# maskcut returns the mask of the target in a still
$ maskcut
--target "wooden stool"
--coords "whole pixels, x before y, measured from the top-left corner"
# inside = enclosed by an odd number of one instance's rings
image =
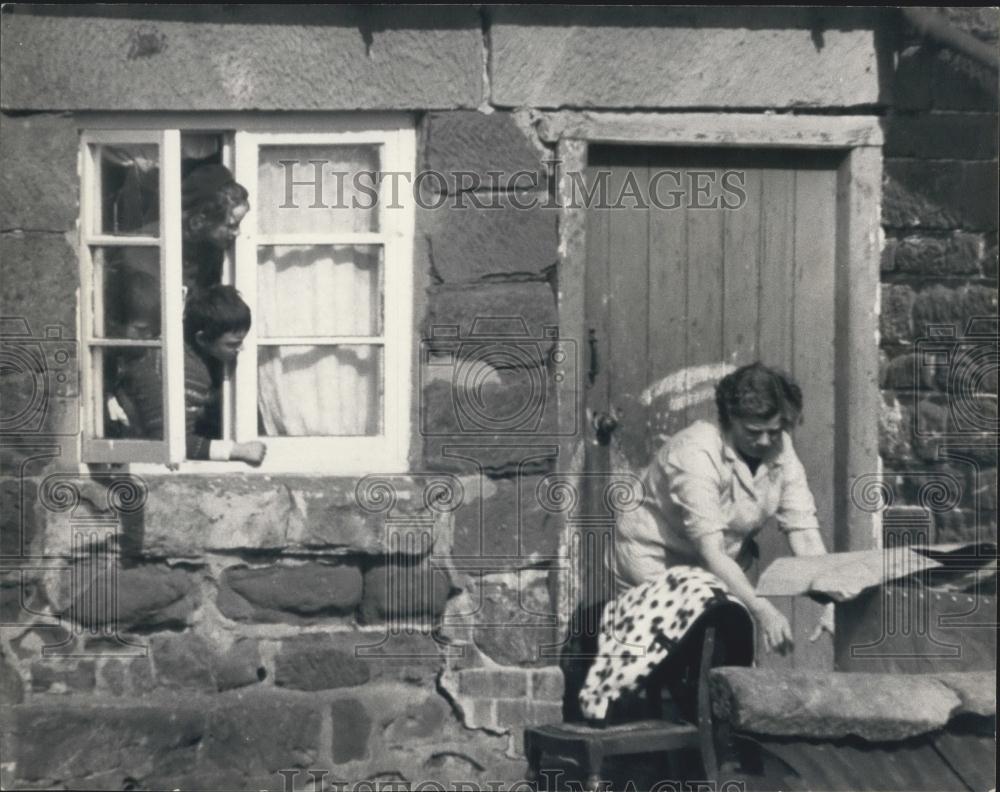
[[[663,720],[643,720],[601,727],[582,723],[563,723],[527,728],[524,733],[524,749],[529,771],[529,780],[539,782],[543,761],[548,757],[559,757],[574,760],[586,776],[586,790],[596,790],[600,784],[603,761],[608,757],[694,748],[700,749],[708,779],[715,779],[717,771],[716,748],[711,722],[707,672],[719,659],[716,642],[716,626],[708,625],[704,632],[698,669],[698,714],[702,727],[689,723],[680,723]]]

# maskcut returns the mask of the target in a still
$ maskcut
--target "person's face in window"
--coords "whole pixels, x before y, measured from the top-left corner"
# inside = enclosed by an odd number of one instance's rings
[[[744,457],[760,460],[769,460],[775,458],[782,451],[783,422],[780,413],[767,420],[752,418],[732,417],[730,421],[729,434],[734,446]]]
[[[197,215],[191,218],[189,225],[189,238],[198,242],[206,243],[219,250],[225,250],[231,245],[238,235],[241,222],[249,210],[249,204],[245,203],[235,205],[227,210],[225,219],[221,222],[214,222]]]
[[[196,337],[198,344],[205,355],[223,362],[230,362],[235,361],[242,347],[246,332],[227,332],[214,339],[206,339],[202,330]]]

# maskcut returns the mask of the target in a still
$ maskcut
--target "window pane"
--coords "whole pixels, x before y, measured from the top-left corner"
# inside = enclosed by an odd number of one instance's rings
[[[123,246],[119,247],[92,247],[93,277],[93,336],[97,338],[113,338],[139,340],[160,338],[160,252],[158,247]]]
[[[255,320],[258,324],[258,335],[263,338],[292,336],[380,335],[382,331],[382,277],[383,251],[380,245],[322,245],[318,246],[261,246],[258,250],[258,308]]]
[[[286,145],[260,147],[259,160],[257,211],[260,232],[265,234],[369,232],[378,231],[377,184],[380,157],[378,145]]]
[[[158,146],[153,144],[106,145],[94,146],[98,165],[100,209],[95,215],[98,219],[100,233],[114,235],[159,236],[159,161]]]
[[[162,354],[160,348],[94,347],[92,351],[94,370],[95,403],[103,416],[103,430],[97,425],[96,438],[163,440],[163,423]]]
[[[259,346],[258,351],[258,402],[262,436],[369,436],[382,434],[383,393],[382,348],[376,345],[319,346],[290,345],[286,346]]]

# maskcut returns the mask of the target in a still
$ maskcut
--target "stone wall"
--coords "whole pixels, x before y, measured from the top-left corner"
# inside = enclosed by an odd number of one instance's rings
[[[554,191],[544,164],[555,148],[537,136],[534,122],[545,109],[762,109],[860,113],[881,108],[894,95],[887,120],[883,334],[886,466],[901,473],[899,502],[918,503],[920,473],[950,470],[963,481],[963,509],[938,518],[938,538],[967,536],[973,492],[995,525],[995,491],[956,462],[941,463],[933,453],[949,413],[939,380],[905,379],[927,320],[963,322],[996,306],[995,140],[995,100],[954,56],[909,43],[893,75],[875,18],[868,11],[588,9],[566,25],[567,9],[406,9],[188,9],[56,9],[3,15],[3,112],[0,117],[0,248],[4,334],[62,326],[65,340],[44,338],[53,365],[41,422],[5,428],[0,459],[0,615],[0,770],[3,787],[174,788],[305,788],[311,770],[326,781],[514,780],[521,776],[520,737],[524,724],[559,721],[564,680],[555,662],[571,602],[564,578],[574,559],[557,500],[538,497],[567,466],[550,327],[557,326],[559,212],[515,207],[526,196],[544,202]],[[97,110],[409,110],[418,118],[418,167],[466,176],[437,186],[440,209],[417,211],[415,333],[434,357],[437,330],[457,327],[462,337],[524,331],[522,355],[480,366],[476,404],[449,367],[422,366],[416,374],[410,475],[358,480],[246,475],[125,478],[113,471],[78,476],[75,438],[80,395],[75,354],[78,112]],[[536,423],[480,430],[459,407],[498,412],[527,399],[537,401]],[[3,377],[5,405],[31,405],[37,390],[27,369]],[[746,69],[734,70],[717,52],[746,52]],[[514,186],[491,182],[490,171],[524,174]],[[913,433],[914,414],[928,416],[929,435]],[[933,77],[952,86],[940,96],[927,95]],[[974,457],[995,473],[995,458],[979,449]],[[73,45],[85,37],[97,51]]]
[[[997,512],[996,428],[997,414],[997,74],[961,55],[916,37],[912,30],[898,30],[898,59],[891,83],[893,102],[885,121],[883,220],[885,243],[882,263],[881,380],[884,405],[881,429],[881,453],[898,508],[888,514],[888,528],[908,526],[937,541],[996,540]],[[996,9],[954,9],[948,12],[954,24],[995,45],[998,37]],[[932,503],[935,486],[949,493],[940,504]]]

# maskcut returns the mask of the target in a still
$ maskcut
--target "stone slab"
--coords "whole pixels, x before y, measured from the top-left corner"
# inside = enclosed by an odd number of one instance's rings
[[[560,8],[501,7],[492,12],[492,103],[501,106],[608,108],[755,107],[843,107],[878,104],[880,97],[873,19],[861,13],[824,20],[823,14],[791,9]]]
[[[894,674],[815,672],[728,667],[711,671],[710,681],[714,713],[739,730],[763,734],[834,739],[854,735],[870,741],[900,740],[942,728],[955,716],[964,714],[987,715],[995,713],[996,672],[975,672],[960,674]]]
[[[195,8],[181,6],[171,11],[128,9],[121,13],[79,12],[15,13],[5,15],[3,30],[3,108],[21,110],[316,110],[475,108],[482,101],[482,35],[475,7],[453,7],[443,16],[437,9],[292,6]]]

